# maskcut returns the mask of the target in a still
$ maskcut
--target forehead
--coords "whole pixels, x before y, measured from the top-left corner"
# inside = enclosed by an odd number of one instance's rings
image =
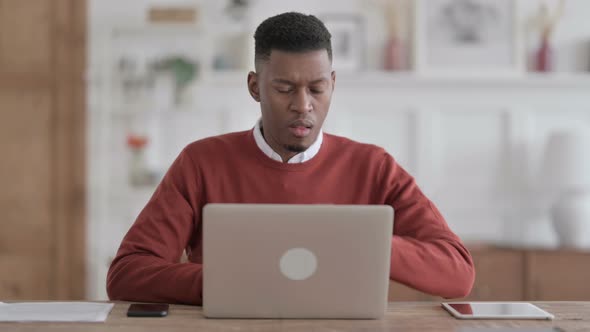
[[[265,72],[270,79],[279,78],[291,80],[329,78],[332,70],[330,60],[326,50],[318,50],[303,52],[292,52],[276,50],[271,50],[270,59],[262,64],[262,71]]]

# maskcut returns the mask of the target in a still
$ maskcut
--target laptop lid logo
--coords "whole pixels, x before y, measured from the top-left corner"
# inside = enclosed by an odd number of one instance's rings
[[[284,276],[291,280],[300,281],[310,278],[315,272],[317,268],[317,259],[315,254],[310,250],[303,248],[293,248],[286,251],[281,257],[279,265],[281,271]]]

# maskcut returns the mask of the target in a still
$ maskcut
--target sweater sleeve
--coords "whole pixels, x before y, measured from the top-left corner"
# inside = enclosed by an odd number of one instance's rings
[[[195,207],[199,190],[197,171],[185,149],[173,163],[151,198],[125,236],[115,258],[111,264],[107,278],[107,292],[111,300],[196,304],[201,305],[202,265],[194,263],[179,263],[180,258],[184,249],[188,246],[195,227],[194,221],[199,219],[195,215],[201,211]]]
[[[397,164],[389,154],[385,153],[385,157],[381,166],[378,187],[382,188],[381,193],[383,201],[394,207],[394,233],[392,239],[392,245],[390,279],[401,283],[426,293],[447,298],[457,298],[467,296],[471,290],[475,277],[474,265],[470,254],[458,237],[449,228],[444,218],[433,204],[419,189],[413,177]]]

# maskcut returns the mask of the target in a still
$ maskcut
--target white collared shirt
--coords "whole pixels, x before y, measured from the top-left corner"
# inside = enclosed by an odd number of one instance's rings
[[[281,156],[273,150],[263,137],[261,129],[261,119],[257,121],[255,126],[253,130],[254,137],[257,145],[263,153],[272,159],[283,163]],[[320,131],[316,140],[309,148],[302,152],[294,156],[287,161],[287,163],[302,163],[307,161],[311,159],[318,153],[322,143],[323,139],[323,132],[320,128]]]

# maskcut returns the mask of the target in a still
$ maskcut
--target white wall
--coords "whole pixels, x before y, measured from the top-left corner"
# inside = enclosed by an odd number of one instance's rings
[[[420,185],[439,207],[454,230],[466,240],[481,240],[518,245],[555,245],[555,238],[547,219],[545,201],[538,198],[536,184],[543,146],[549,132],[557,128],[590,124],[590,78],[585,76],[533,77],[518,79],[441,79],[403,75],[396,76],[370,73],[358,76],[339,74],[330,115],[326,123],[327,131],[383,146],[416,177]],[[104,298],[105,271],[124,234],[151,194],[153,187],[138,189],[127,186],[128,152],[124,146],[129,115],[120,111],[113,62],[125,47],[114,48],[107,36],[111,28],[142,24],[148,5],[168,3],[195,3],[200,5],[203,21],[201,33],[210,41],[223,34],[226,22],[214,11],[222,7],[219,1],[94,0],[90,2],[90,36],[89,125],[90,131],[89,168],[89,296],[94,299]],[[221,75],[205,74],[190,90],[187,103],[179,110],[150,112],[158,147],[152,150],[160,168],[164,170],[183,147],[192,140],[229,131],[241,130],[251,127],[259,115],[258,105],[252,101],[245,89],[245,71]],[[569,0],[564,18],[555,35],[555,43],[558,53],[556,68],[563,72],[575,72],[587,67],[590,56],[587,46],[590,40],[590,22],[584,18],[590,11],[590,0]],[[255,0],[249,22],[249,30],[265,17],[286,10],[322,13],[338,8],[339,13],[361,11],[371,17],[368,63],[372,70],[379,68],[380,41],[385,38],[379,31],[378,13],[363,1],[298,1],[294,5],[285,1]],[[538,0],[521,0],[518,7],[523,20],[534,12]]]

